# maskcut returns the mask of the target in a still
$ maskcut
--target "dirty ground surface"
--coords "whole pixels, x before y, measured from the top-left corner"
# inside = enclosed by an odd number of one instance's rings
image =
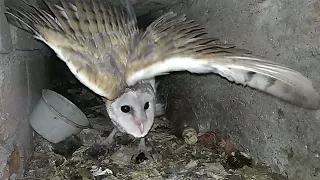
[[[97,140],[102,137],[107,137],[113,126],[106,116],[101,99],[77,81],[64,65],[58,61],[56,64],[59,74],[56,74],[52,77],[56,77],[53,90],[61,94],[70,100],[80,108],[87,116],[93,126],[93,129],[86,129],[76,136],[71,137],[63,142],[56,144],[51,144],[40,136],[36,134],[34,151],[24,175],[23,179],[38,179],[59,180],[66,179],[75,180],[130,179],[212,179],[248,180],[259,179],[259,180],[286,179],[278,175],[269,173],[268,168],[260,166],[254,165],[252,160],[245,153],[239,152],[232,142],[226,135],[222,135],[212,131],[199,134],[197,144],[187,145],[184,140],[172,135],[171,130],[165,117],[158,117],[154,126],[147,137],[147,145],[153,148],[151,151],[153,159],[146,159],[145,154],[140,154],[136,159],[132,159],[133,150],[136,149],[139,141],[133,139],[126,135],[117,136],[115,143],[110,147],[104,147],[96,144]]]

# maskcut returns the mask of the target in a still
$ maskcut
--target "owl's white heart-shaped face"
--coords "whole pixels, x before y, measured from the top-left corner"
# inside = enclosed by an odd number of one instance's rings
[[[153,91],[144,89],[139,89],[137,90],[130,90],[124,93],[119,97],[111,103],[107,103],[107,110],[110,117],[113,123],[117,126],[120,131],[128,133],[137,138],[146,136],[153,125],[155,113],[155,95]]]

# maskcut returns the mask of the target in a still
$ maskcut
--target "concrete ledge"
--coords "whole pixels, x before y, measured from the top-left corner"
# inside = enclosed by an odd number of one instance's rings
[[[46,50],[42,52],[42,56],[37,56],[31,57],[33,58],[26,62],[27,67],[28,85],[29,96],[30,96],[28,105],[30,106],[28,107],[33,107],[37,101],[38,101],[41,96],[42,89],[47,88],[49,85],[50,77],[47,64],[49,63],[49,56],[51,52],[47,47]],[[32,110],[31,108],[30,111]]]
[[[1,133],[1,142],[6,141],[9,137],[13,135],[21,119],[26,119],[29,111],[28,104],[28,90],[26,72],[26,65],[24,61],[15,64],[11,64],[6,68],[3,69],[4,73],[3,72],[4,79],[1,85],[1,93],[0,97],[1,101],[1,114],[2,122],[0,126],[2,130]],[[6,57],[0,57],[2,60]]]

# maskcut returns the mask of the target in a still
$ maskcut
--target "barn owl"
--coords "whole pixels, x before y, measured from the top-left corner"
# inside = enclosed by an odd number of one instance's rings
[[[68,67],[78,80],[94,92],[104,98],[106,103],[106,108],[115,128],[105,142],[109,145],[113,140],[114,134],[119,130],[141,139],[139,149],[145,150],[145,138],[153,124],[156,109],[155,96],[156,90],[154,77],[169,74],[176,71],[186,71],[199,74],[215,73],[234,83],[241,84],[256,89],[303,108],[320,109],[320,95],[308,78],[296,71],[276,62],[252,55],[249,51],[238,48],[231,44],[224,44],[218,43],[218,39],[209,37],[204,28],[193,21],[186,18],[186,15],[172,12],[167,12],[154,21],[144,30],[139,29],[137,25],[137,19],[130,6],[118,5],[99,0],[75,0],[74,4],[65,0],[55,4],[44,0],[50,11],[46,11],[25,1],[20,5],[6,4],[6,16],[10,23],[33,34],[35,38],[47,44]]]

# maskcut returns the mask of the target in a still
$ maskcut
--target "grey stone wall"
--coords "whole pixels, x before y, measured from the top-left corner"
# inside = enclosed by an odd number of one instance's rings
[[[51,53],[43,44],[33,39],[31,35],[8,24],[4,14],[4,1],[0,0],[0,86],[0,179],[7,179],[11,176],[19,179],[27,159],[32,151],[32,130],[29,125],[28,118],[29,113],[32,109],[35,103],[40,97],[42,89],[48,85],[49,80],[47,63],[48,58]]]
[[[273,171],[287,176],[292,180],[315,180],[320,179],[320,111],[311,111],[296,107],[257,91],[230,83],[226,80],[214,75],[199,76],[186,73],[180,73],[160,78],[162,83],[160,91],[171,93],[176,90],[186,96],[192,104],[198,117],[198,121],[201,126],[202,130],[213,129],[219,131],[226,132],[241,149],[251,155],[260,162],[270,166]],[[319,0],[301,1],[282,0],[278,1],[268,0],[241,0],[216,1],[190,0],[171,8],[176,12],[185,13],[188,17],[193,19],[200,24],[206,27],[210,35],[221,38],[222,42],[232,43],[242,48],[247,48],[257,55],[261,55],[269,59],[277,61],[299,71],[312,79],[320,91],[320,58],[319,54],[320,36],[320,4]]]

